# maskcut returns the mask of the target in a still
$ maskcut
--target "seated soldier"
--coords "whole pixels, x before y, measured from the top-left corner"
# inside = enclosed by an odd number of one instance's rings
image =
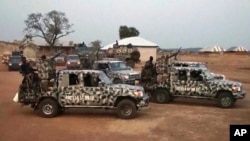
[[[38,75],[33,71],[37,71],[37,69],[33,69],[30,65],[31,64],[27,63],[26,57],[22,57],[22,64],[20,68],[22,70],[20,70],[21,72],[19,73],[23,74],[24,78],[22,81],[22,84],[24,84],[24,83],[27,79],[28,78],[32,79],[32,80],[28,80],[31,81],[34,79],[32,78],[35,78],[36,81],[38,79]],[[31,83],[33,82],[29,82]]]
[[[89,73],[88,72],[84,78],[84,86],[90,87],[91,85],[91,81],[92,77],[91,79],[91,74]]]
[[[77,75],[75,74],[69,74],[69,85],[78,85],[79,84],[79,80]]]

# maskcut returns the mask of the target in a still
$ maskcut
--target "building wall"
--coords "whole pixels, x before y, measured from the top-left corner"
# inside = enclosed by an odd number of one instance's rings
[[[29,47],[25,47],[23,50],[23,55],[28,58],[37,58],[38,56],[38,51],[36,47],[31,47],[33,46]]]
[[[63,50],[64,52],[65,50],[66,54],[71,54],[75,52],[75,47],[62,47],[64,48],[60,47],[54,47],[52,48],[40,46],[39,53],[41,55],[45,55],[49,56],[54,55],[54,54],[59,52]]]
[[[139,52],[140,50],[140,56],[141,54],[140,59],[143,63],[144,62],[150,59],[148,58],[151,56],[155,59],[153,61],[155,62],[157,56],[157,52],[156,47],[138,47]]]
[[[13,51],[19,51],[19,45],[14,43],[0,41],[0,55],[1,55],[5,52],[10,52],[11,53]]]

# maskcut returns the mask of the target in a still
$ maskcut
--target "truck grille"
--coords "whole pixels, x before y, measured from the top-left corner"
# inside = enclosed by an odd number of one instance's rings
[[[139,77],[139,74],[132,74],[134,75],[129,75],[129,79],[139,79],[140,75]]]

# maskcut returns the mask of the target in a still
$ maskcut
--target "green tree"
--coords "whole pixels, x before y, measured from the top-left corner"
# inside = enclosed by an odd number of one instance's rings
[[[74,25],[70,24],[68,19],[65,15],[65,13],[58,11],[54,10],[50,12],[43,15],[40,13],[33,13],[29,14],[27,19],[25,21],[26,27],[24,30],[25,34],[27,34],[24,36],[30,38],[37,37],[43,38],[50,47],[54,47],[55,43],[61,38],[68,35],[74,31],[70,28]]]
[[[140,32],[134,27],[120,26],[119,30],[119,34],[120,38],[121,39],[129,37],[132,37],[139,36]]]

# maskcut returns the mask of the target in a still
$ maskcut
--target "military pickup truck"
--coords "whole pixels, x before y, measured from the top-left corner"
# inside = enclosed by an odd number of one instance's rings
[[[94,108],[109,109],[116,110],[119,117],[125,119],[130,119],[135,117],[138,110],[149,105],[149,97],[144,91],[143,87],[138,86],[134,86],[123,84],[112,84],[110,80],[103,71],[95,70],[67,70],[67,69],[58,71],[56,76],[51,81],[47,81],[51,75],[48,75],[48,70],[54,67],[49,67],[48,63],[39,62],[38,71],[38,78],[33,77],[37,75],[26,76],[25,82],[21,84],[18,92],[13,100],[16,102],[22,103],[24,105],[30,105],[34,110],[38,110],[41,116],[48,118],[53,117],[60,113],[66,109],[71,108],[89,108],[96,109]]]
[[[134,84],[139,83],[140,75],[139,73],[135,71],[130,67],[126,65],[123,61],[116,60],[109,58],[104,58],[103,60],[99,60],[94,62],[93,67],[93,69],[97,70],[101,70],[104,71],[111,80],[113,83],[118,84],[120,83],[125,84],[136,85]]]
[[[188,66],[190,67],[182,66],[171,66],[169,69],[168,75],[165,80],[160,83],[151,84],[152,86],[150,92],[155,100],[159,103],[166,103],[171,102],[174,98],[181,97],[212,100],[216,100],[219,106],[223,108],[228,108],[233,106],[237,99],[244,99],[246,92],[243,88],[242,84],[239,82],[232,81],[224,79],[216,79],[212,73],[207,68],[203,67],[196,67]]]
[[[212,73],[205,63],[201,62],[182,61],[177,59],[177,56],[180,52],[181,47],[177,52],[170,55],[162,55],[159,59],[158,57],[154,68],[156,73],[156,78],[152,76],[151,81],[146,82],[142,81],[141,85],[144,87],[145,91],[151,95],[151,100],[155,101],[159,103],[167,103],[172,101],[176,98],[180,97],[189,98],[200,99],[213,100],[217,101],[218,105],[223,108],[228,108],[232,107],[237,100],[245,98],[246,92],[243,88],[242,83],[238,82],[227,80],[225,76],[221,74]],[[148,70],[144,67],[145,71],[151,71],[151,68]],[[143,74],[141,77],[144,78]]]

